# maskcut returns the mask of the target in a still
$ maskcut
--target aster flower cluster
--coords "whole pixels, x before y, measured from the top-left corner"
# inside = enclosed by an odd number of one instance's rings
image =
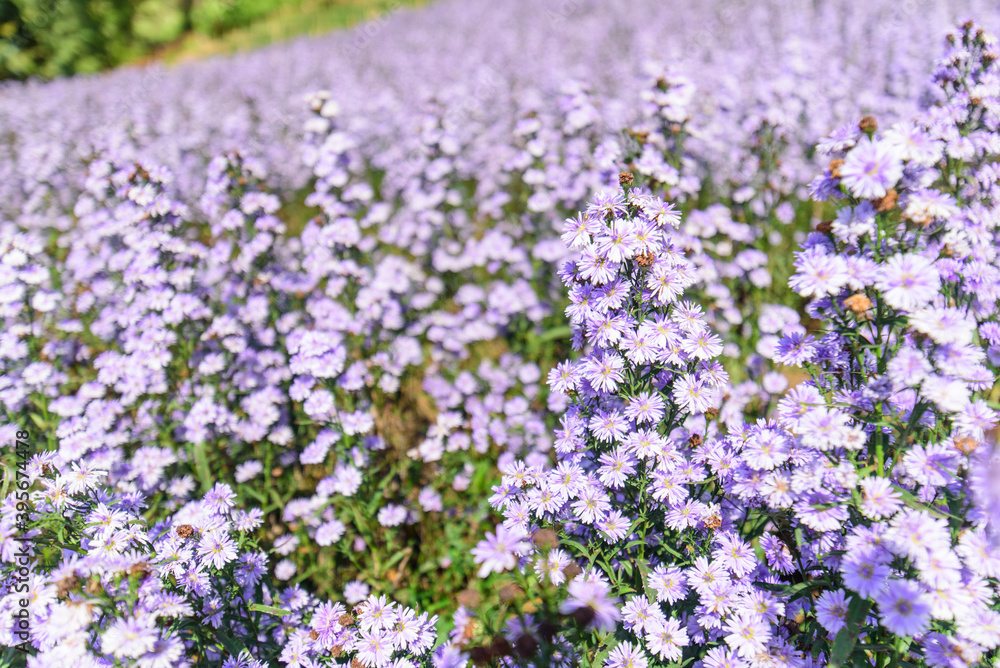
[[[261,668],[277,661],[289,666],[343,665],[353,660],[367,667],[415,666],[434,644],[436,619],[371,595],[351,611],[340,603],[321,602],[296,585],[276,590],[269,585],[267,557],[251,536],[264,517],[259,509],[241,510],[236,505],[236,495],[228,485],[218,483],[207,494],[180,507],[170,518],[150,525],[142,517],[147,501],[142,494],[115,492],[99,484],[107,472],[76,465],[64,472],[56,467],[54,453],[34,456],[27,467],[27,481],[36,487],[20,505],[7,496],[0,513],[3,541],[0,545],[1,643],[33,649],[31,666],[114,665],[141,667],[193,666],[192,657],[228,668]],[[20,609],[26,610],[27,638],[15,633]],[[18,512],[29,517],[19,527]]]
[[[778,623],[785,610],[784,599],[756,583],[768,570],[744,535],[763,522],[740,504],[732,474],[742,466],[740,452],[716,437],[716,417],[727,375],[715,358],[722,352],[722,340],[710,330],[700,309],[682,296],[695,280],[694,267],[675,244],[679,217],[668,204],[628,187],[600,197],[577,218],[568,220],[564,238],[580,255],[561,270],[572,302],[567,311],[582,359],[557,364],[548,378],[553,392],[572,396],[553,445],[558,459],[554,467],[517,462],[507,467],[491,501],[506,519],[473,552],[482,575],[527,568],[552,586],[565,585],[565,597],[556,609],[570,625],[569,640],[587,665],[627,666],[694,657],[710,662],[777,656],[804,658]],[[521,630],[536,643],[553,641],[552,620]],[[558,547],[539,549],[538,530],[547,527],[558,528]]]
[[[780,403],[769,456],[752,465],[759,482],[746,498],[764,503],[776,513],[768,557],[776,573],[803,571],[816,579],[806,617],[818,621],[808,637],[829,637],[837,662],[875,645],[892,661],[922,661],[935,666],[974,664],[1000,648],[1000,614],[997,610],[1000,552],[992,539],[998,527],[987,509],[995,484],[995,432],[1000,416],[991,400],[997,374],[997,324],[1000,272],[997,267],[996,187],[998,53],[994,39],[970,22],[949,39],[951,46],[940,65],[933,103],[912,123],[881,132],[871,117],[828,144],[833,158],[827,171],[810,186],[819,198],[842,205],[835,219],[811,234],[796,257],[792,288],[811,299],[806,311],[821,324],[815,332],[790,332],[776,346],[775,360],[804,368],[810,376]],[[761,425],[729,437],[759,448]]]
[[[502,467],[504,477],[490,501],[506,518],[473,552],[481,575],[512,572],[531,590],[533,617],[514,625],[513,651],[490,643],[471,649],[511,664],[542,662],[574,650],[582,665],[629,666],[696,659],[699,665],[894,665],[902,660],[932,666],[979,664],[995,656],[1000,643],[995,445],[996,321],[1000,281],[996,266],[995,187],[997,56],[992,37],[970,22],[951,38],[926,109],[913,122],[882,133],[868,116],[852,131],[840,130],[820,148],[833,159],[827,171],[810,186],[817,199],[843,204],[835,220],[821,224],[796,255],[789,288],[810,300],[805,311],[819,326],[807,331],[796,314],[774,306],[760,318],[762,355],[779,364],[801,366],[809,376],[781,400],[773,417],[750,424],[712,422],[728,384],[725,376],[716,386],[711,363],[723,351],[700,313],[692,315],[681,295],[697,281],[671,233],[647,245],[650,199],[630,189],[632,174],[622,174],[623,192],[601,198],[568,224],[564,240],[580,254],[561,272],[570,293],[574,346],[585,353],[579,361],[559,364],[549,376],[551,391],[572,396],[555,441],[556,466],[520,461]],[[676,285],[664,296],[651,281],[660,258],[668,257]],[[652,326],[661,329],[668,340],[643,339]],[[706,339],[717,347],[702,355]]]
[[[645,68],[651,78],[641,93],[643,118],[627,131],[625,160],[634,176],[654,191],[665,190],[671,201],[682,201],[697,194],[701,189],[704,165],[697,160],[696,153],[685,150],[685,144],[692,135],[697,139],[699,129],[692,127],[692,105],[696,92],[695,84],[684,75],[658,64],[648,63]]]
[[[763,119],[786,139],[779,169],[793,187],[813,171],[808,156],[819,136],[850,117],[859,104],[895,116],[910,111],[931,59],[926,45],[938,39],[939,27],[961,15],[980,12],[986,21],[997,16],[995,6],[976,0],[935,1],[922,4],[920,15],[897,12],[893,2],[853,0],[833,6],[761,1],[736,14],[727,2],[686,0],[666,14],[654,0],[642,0],[623,16],[614,6],[596,5],[581,12],[568,7],[540,12],[531,0],[515,0],[501,8],[463,2],[454,7],[430,6],[419,12],[394,12],[374,25],[305,42],[277,43],[263,52],[172,68],[156,64],[52,83],[4,84],[0,125],[11,130],[0,139],[0,205],[3,217],[26,227],[72,227],[71,209],[92,158],[111,148],[130,160],[166,166],[174,173],[180,201],[196,204],[213,157],[240,148],[269,165],[268,186],[290,192],[309,184],[311,169],[299,160],[300,142],[308,136],[297,102],[302,92],[337,84],[339,101],[360,135],[358,145],[383,168],[394,165],[386,181],[406,178],[413,131],[433,102],[462,148],[457,173],[475,171],[482,186],[481,205],[504,193],[502,164],[518,149],[509,129],[532,111],[545,128],[561,133],[560,118],[574,131],[584,128],[601,137],[595,145],[546,147],[545,153],[566,152],[557,169],[544,171],[545,186],[536,199],[539,206],[558,201],[565,187],[584,182],[577,160],[593,154],[596,145],[615,142],[648,81],[641,65],[652,56],[697,86],[698,96],[663,107],[674,111],[686,104],[706,132],[691,148],[716,184],[728,189],[745,178],[760,180],[750,152]],[[424,34],[433,46],[415,63],[406,44]],[[875,24],[883,28],[876,41],[863,27]],[[590,194],[576,191],[575,211]],[[617,30],[600,29],[616,22]]]
[[[766,0],[741,8],[738,31],[729,6],[685,0],[669,19],[652,2],[576,4],[542,22],[532,2],[512,0],[499,10],[459,1],[392,16],[361,65],[296,44],[174,72],[152,70],[160,85],[122,108],[101,101],[137,85],[138,72],[3,89],[0,108],[0,210],[0,402],[4,443],[25,426],[37,431],[31,539],[40,547],[31,568],[37,665],[330,665],[463,667],[472,664],[655,666],[963,665],[991,660],[997,651],[997,569],[1000,511],[996,373],[1000,352],[997,202],[1000,90],[993,39],[969,23],[952,37],[919,106],[915,89],[927,68],[926,45],[952,9],[930,2],[916,22],[880,0],[794,5]],[[15,548],[14,500],[5,498],[0,524],[5,560]],[[436,621],[384,597],[454,616],[432,657]],[[714,49],[702,54],[694,24],[709,26]],[[429,33],[436,49],[400,49]],[[884,28],[876,41],[858,29],[867,22]],[[837,128],[864,108],[879,114]],[[820,211],[828,219],[807,233],[807,219]],[[638,70],[651,52],[665,64]]]
[[[722,360],[739,360],[726,366],[735,377],[720,408],[720,421],[735,426],[748,416],[760,414],[787,388],[787,382],[771,361],[776,332],[798,320],[797,306],[800,298],[785,286],[792,269],[787,259],[770,251],[792,243],[800,216],[794,184],[799,183],[792,173],[768,174],[767,166],[789,160],[791,122],[775,110],[746,112],[754,118],[741,121],[746,127],[757,127],[740,159],[755,166],[726,186],[706,177],[714,169],[699,158],[706,149],[706,116],[692,110],[695,92],[693,83],[685,77],[662,66],[648,66],[652,81],[643,92],[643,121],[628,130],[623,161],[634,174],[634,183],[680,203],[690,203],[676,241],[694,265],[697,279],[687,293],[703,307],[707,323],[723,338]],[[753,181],[763,174],[765,183]]]

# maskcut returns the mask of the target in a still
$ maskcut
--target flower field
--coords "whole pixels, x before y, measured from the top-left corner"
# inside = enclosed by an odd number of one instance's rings
[[[569,666],[635,668],[994,666],[1000,653],[1000,71],[1000,7],[988,2],[654,0],[441,0],[418,10],[398,9],[355,30],[167,68],[159,64],[55,81],[0,84],[0,461],[5,466],[0,514],[0,666],[154,668]]]

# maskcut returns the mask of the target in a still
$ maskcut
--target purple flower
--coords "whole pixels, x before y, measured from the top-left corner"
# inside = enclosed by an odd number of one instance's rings
[[[234,541],[224,532],[214,531],[204,534],[199,544],[198,553],[206,564],[212,564],[216,569],[220,569],[227,563],[235,559],[237,555],[237,547]]]
[[[377,517],[379,524],[385,527],[394,527],[403,523],[406,519],[407,515],[407,511],[405,507],[395,504],[388,504],[379,510]]]
[[[567,585],[567,598],[560,604],[560,611],[564,614],[576,614],[580,620],[588,626],[593,626],[597,631],[606,632],[613,630],[621,617],[617,599],[612,596],[609,584],[595,576],[589,578],[582,575],[576,578]]]
[[[794,265],[798,271],[789,279],[789,286],[800,295],[806,297],[820,297],[830,294],[838,294],[843,287],[847,284],[850,278],[845,260],[840,255],[830,254],[821,246],[814,246],[796,254]]]
[[[870,598],[882,589],[890,573],[889,567],[884,563],[885,559],[874,550],[870,549],[860,553],[846,555],[841,567],[845,586],[852,591],[856,592],[864,598]]]
[[[889,581],[887,587],[876,596],[881,624],[891,632],[899,636],[912,636],[928,629],[931,620],[930,615],[931,610],[926,593],[914,582],[893,579]]]
[[[610,442],[614,441],[619,442],[623,440],[631,425],[624,415],[618,411],[611,411],[605,412],[603,411],[592,417],[588,426],[591,433],[601,442]]]
[[[845,591],[839,588],[838,590],[826,591],[821,594],[816,603],[816,617],[819,622],[829,633],[832,638],[842,629],[846,627],[848,604]]]
[[[487,532],[485,540],[479,542],[472,550],[475,563],[481,564],[478,574],[481,579],[493,572],[500,573],[514,568],[520,556],[526,552],[530,547],[525,534],[516,530],[510,530],[501,525],[496,528],[496,533]]]
[[[343,594],[346,601],[352,605],[357,604],[369,597],[370,590],[370,586],[360,581],[355,580],[349,582],[345,585]]]
[[[604,664],[604,668],[647,668],[648,664],[648,660],[642,650],[637,646],[627,641],[619,644],[611,650]]]
[[[101,648],[105,652],[119,658],[137,658],[154,650],[158,634],[155,628],[153,619],[144,617],[130,617],[114,621],[101,636]]]
[[[874,519],[880,519],[892,516],[902,506],[901,495],[896,491],[888,479],[879,477],[869,477],[860,481],[862,495],[861,512],[867,517]]]
[[[600,355],[586,358],[582,364],[581,371],[594,388],[600,391],[611,393],[615,391],[624,378],[624,362],[619,355],[612,353],[607,353]]]
[[[913,312],[930,302],[938,293],[940,286],[939,275],[932,261],[923,256],[914,254],[893,255],[881,266],[876,284],[877,289],[882,292],[886,303],[893,308]]]
[[[818,346],[812,336],[797,332],[783,336],[775,348],[773,358],[776,363],[792,366],[801,366],[813,360],[817,356]]]
[[[744,658],[749,659],[763,652],[771,636],[771,630],[766,621],[754,612],[746,611],[739,611],[725,622],[725,630],[728,634],[724,637],[727,645]]]
[[[889,189],[896,185],[903,173],[903,165],[899,154],[895,147],[886,142],[873,141],[865,137],[847,154],[844,164],[840,166],[841,182],[855,197],[863,199],[872,199],[884,197]]]

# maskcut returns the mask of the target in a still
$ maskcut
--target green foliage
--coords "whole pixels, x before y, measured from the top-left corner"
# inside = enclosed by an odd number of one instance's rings
[[[282,3],[278,0],[204,0],[195,5],[191,14],[192,27],[198,32],[217,37],[231,30],[248,26],[280,7]]]
[[[48,78],[76,73],[94,72],[120,63],[142,47],[133,30],[133,21],[138,3],[115,0],[0,0],[0,78],[26,78],[34,75]]]
[[[278,40],[345,27],[406,5],[422,4],[425,0],[0,0],[0,79],[51,78],[98,71],[154,57],[169,60],[180,57],[204,56],[261,46]]]

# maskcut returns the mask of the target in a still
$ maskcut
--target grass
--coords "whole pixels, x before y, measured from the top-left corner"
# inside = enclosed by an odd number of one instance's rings
[[[256,19],[248,25],[231,29],[218,36],[212,36],[199,32],[191,32],[155,48],[150,52],[125,64],[142,64],[157,60],[172,63],[245,51],[301,36],[314,36],[349,27],[409,7],[417,7],[427,4],[431,0],[285,0],[275,9]],[[162,41],[162,35],[177,34],[182,20],[180,12],[173,2],[165,2],[158,6],[153,2],[149,10],[137,18],[136,31],[155,43]]]

